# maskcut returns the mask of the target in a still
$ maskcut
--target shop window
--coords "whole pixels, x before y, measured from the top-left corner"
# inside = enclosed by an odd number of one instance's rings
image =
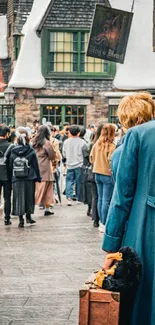
[[[42,118],[46,118],[46,121],[50,121],[53,125],[60,125],[62,126],[64,122],[68,122],[71,125],[75,124],[78,125],[85,126],[85,122],[86,108],[85,106],[81,106],[75,105],[76,106],[69,105],[63,106],[65,105],[60,106],[54,105],[45,105],[47,106],[42,106]]]
[[[61,106],[53,105],[46,105],[48,106],[43,106],[42,113],[44,114],[42,114],[45,119],[46,117],[46,120],[51,122],[54,125],[60,125],[62,120],[62,111]]]
[[[5,105],[0,105],[0,124],[6,124],[8,126],[14,126],[15,122],[14,113],[15,115],[15,110],[13,105],[9,106]]]
[[[118,123],[117,108],[119,107],[115,105],[110,105],[109,108],[109,120],[108,118],[109,123],[114,123],[114,124]]]

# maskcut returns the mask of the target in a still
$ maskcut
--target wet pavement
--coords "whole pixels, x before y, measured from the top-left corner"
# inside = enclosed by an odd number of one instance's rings
[[[12,226],[7,227],[3,225],[3,218],[1,214],[0,219],[0,325],[78,325],[78,311],[79,305],[78,290],[93,271],[101,266],[104,257],[104,253],[101,249],[102,237],[97,228],[93,227],[91,218],[86,216],[86,207],[82,204],[74,202],[72,207],[67,207],[65,202],[61,208],[59,204],[55,208],[55,216],[43,217],[43,211],[36,210],[36,220],[37,222],[35,226],[27,226],[23,229],[18,229],[18,218],[12,217]]]

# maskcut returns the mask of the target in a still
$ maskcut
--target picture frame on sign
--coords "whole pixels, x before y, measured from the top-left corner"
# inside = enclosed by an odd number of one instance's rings
[[[87,52],[87,56],[106,60],[120,63],[124,63],[125,55],[131,27],[133,15],[133,13],[109,7],[102,4],[97,4],[95,12],[91,31],[89,41]]]

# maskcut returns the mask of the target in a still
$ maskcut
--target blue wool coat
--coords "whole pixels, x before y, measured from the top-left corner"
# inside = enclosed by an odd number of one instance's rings
[[[124,145],[125,137],[125,134],[122,139],[122,141],[118,148],[116,148],[111,157],[111,165],[112,175],[115,182],[116,180],[117,171],[118,167],[120,158]]]
[[[129,246],[135,249],[141,259],[143,266],[143,273],[136,298],[133,311],[131,325],[155,325],[155,119],[142,125],[133,128],[128,131],[126,135],[125,140],[119,162],[114,191],[108,215],[103,243],[103,249],[107,251],[116,252],[123,246]]]

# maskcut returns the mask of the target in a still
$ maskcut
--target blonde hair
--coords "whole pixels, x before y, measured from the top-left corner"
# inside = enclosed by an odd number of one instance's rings
[[[108,152],[109,152],[110,144],[114,141],[115,133],[115,127],[114,125],[109,123],[110,124],[107,124],[103,125],[103,126],[100,137],[99,136],[98,144],[99,150],[107,149],[105,150]]]
[[[127,129],[128,129],[134,126],[142,124],[146,122],[147,122],[153,118],[155,110],[155,104],[150,93],[146,92],[138,92],[133,95],[125,96],[121,101],[118,108],[117,113],[120,123]]]

